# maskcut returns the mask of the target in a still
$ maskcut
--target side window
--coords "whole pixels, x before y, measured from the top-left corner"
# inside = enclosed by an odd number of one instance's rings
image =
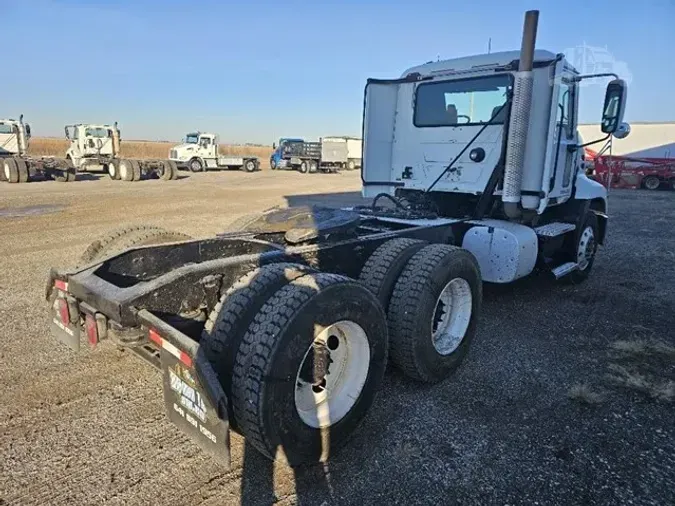
[[[557,118],[558,118],[557,122],[563,129],[567,139],[572,139],[574,136],[574,106],[575,102],[574,87],[572,84],[566,82],[562,82],[559,89],[558,105]]]
[[[73,140],[77,140],[79,137],[78,132],[79,134],[79,130],[77,127],[73,127],[73,131],[72,138]]]
[[[200,137],[200,142],[201,146],[206,147],[210,146],[211,142],[211,141],[209,138],[203,137],[201,139]]]

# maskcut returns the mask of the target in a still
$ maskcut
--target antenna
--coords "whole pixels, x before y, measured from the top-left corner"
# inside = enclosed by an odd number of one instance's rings
[[[488,41],[488,54],[492,53],[491,52],[491,36]]]

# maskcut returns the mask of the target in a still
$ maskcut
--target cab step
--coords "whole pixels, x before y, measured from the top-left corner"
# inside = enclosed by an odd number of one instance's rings
[[[576,229],[576,225],[572,223],[560,222],[553,222],[537,227],[535,227],[534,230],[537,236],[542,237],[550,238],[559,236],[572,231]]]
[[[568,262],[555,267],[551,271],[557,280],[573,272],[578,269],[578,264],[574,262]]]

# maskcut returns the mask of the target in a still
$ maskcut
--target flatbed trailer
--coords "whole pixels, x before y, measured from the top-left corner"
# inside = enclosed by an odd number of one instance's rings
[[[662,188],[675,189],[675,159],[657,159],[616,156],[599,156],[588,162],[590,177],[607,187],[629,189],[641,189],[656,190]]]

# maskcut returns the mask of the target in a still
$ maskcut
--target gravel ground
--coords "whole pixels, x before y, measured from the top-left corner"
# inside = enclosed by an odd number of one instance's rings
[[[160,374],[133,357],[106,344],[76,355],[54,343],[47,330],[44,285],[49,266],[71,264],[95,237],[122,224],[152,223],[196,236],[216,234],[241,214],[290,202],[351,203],[358,201],[359,175],[305,175],[264,171],[256,174],[212,173],[193,175],[175,182],[121,183],[95,177],[74,184],[42,183],[0,186],[0,317],[4,327],[0,352],[0,504],[286,504],[675,504],[675,425],[673,421],[675,250],[675,200],[670,192],[614,191],[610,204],[611,223],[607,246],[601,250],[589,282],[575,287],[556,284],[541,274],[508,286],[486,286],[482,323],[468,358],[455,376],[436,386],[420,386],[391,371],[368,417],[347,447],[326,467],[294,470],[266,461],[235,435],[232,444],[233,467],[225,473],[164,418]]]

